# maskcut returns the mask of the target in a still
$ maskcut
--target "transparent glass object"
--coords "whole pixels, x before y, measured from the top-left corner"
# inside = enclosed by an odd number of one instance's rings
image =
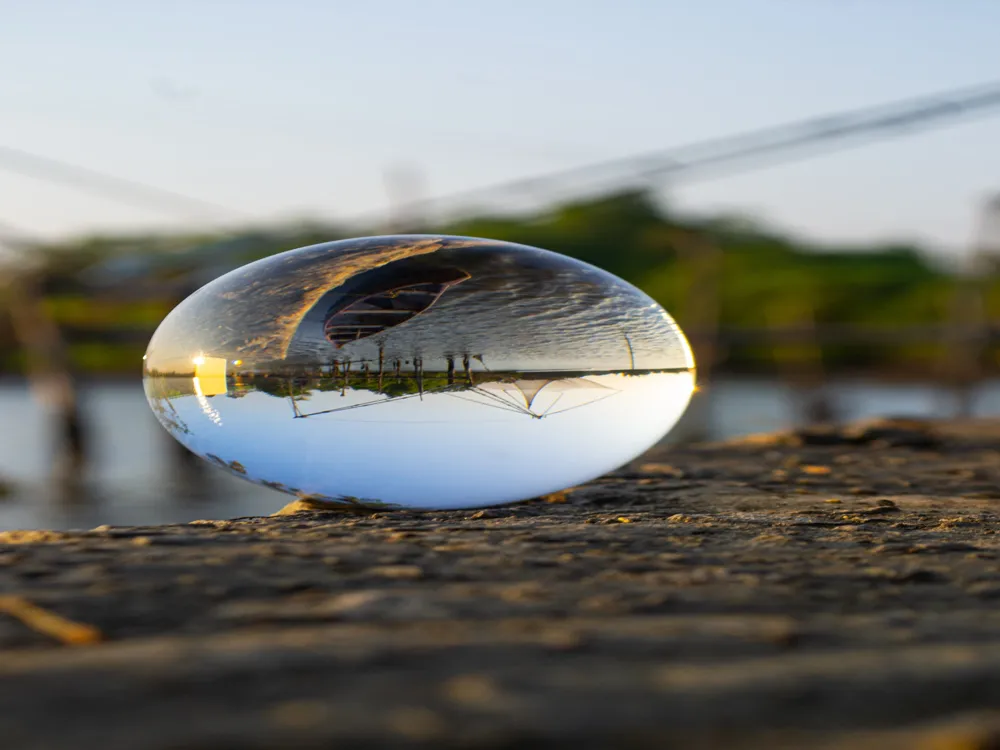
[[[199,456],[246,479],[297,496],[340,503],[432,509],[483,507],[526,499],[585,482],[623,465],[660,440],[681,418],[694,388],[694,362],[685,336],[661,306],[630,284],[591,265],[545,250],[497,241],[451,236],[389,236],[331,242],[286,252],[247,265],[209,283],[178,305],[157,328],[144,358],[144,391],[159,421],[176,439]]]

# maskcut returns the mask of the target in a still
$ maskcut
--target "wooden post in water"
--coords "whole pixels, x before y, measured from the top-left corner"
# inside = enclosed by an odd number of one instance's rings
[[[383,388],[384,362],[384,343],[379,343],[378,368],[378,379],[377,386],[380,393]]]
[[[825,372],[822,348],[817,330],[814,300],[815,293],[803,295],[803,301],[791,309],[768,309],[769,327],[775,331],[789,326],[798,331],[798,338],[792,342],[772,341],[772,355],[779,377],[791,386],[796,395],[796,421],[808,423],[831,422],[835,416],[825,385]]]
[[[31,386],[41,403],[48,408],[57,434],[52,474],[68,494],[75,489],[85,470],[88,456],[87,437],[75,380],[73,376],[68,349],[58,325],[46,309],[38,278],[30,275],[22,275],[11,280],[6,287],[7,306],[14,331],[27,358],[27,372]]]
[[[972,416],[975,389],[984,379],[984,359],[990,344],[990,323],[986,305],[986,289],[993,274],[993,259],[1000,255],[1000,196],[995,196],[986,203],[980,216],[971,247],[956,275],[945,335],[941,348],[942,359],[938,374],[949,385],[956,397],[955,416],[962,417]]]
[[[963,418],[972,416],[974,390],[982,378],[982,357],[988,341],[986,327],[982,280],[975,271],[975,260],[970,258],[970,266],[956,274],[943,345],[941,346],[942,358],[938,372],[955,396],[954,416]]]
[[[698,387],[687,413],[672,436],[685,440],[700,440],[710,437],[711,423],[711,377],[714,366],[720,358],[719,329],[721,306],[720,292],[724,258],[723,252],[715,240],[705,230],[677,227],[672,231],[670,240],[677,257],[677,272],[683,283],[678,319],[683,328],[690,333],[690,339],[698,375]]]

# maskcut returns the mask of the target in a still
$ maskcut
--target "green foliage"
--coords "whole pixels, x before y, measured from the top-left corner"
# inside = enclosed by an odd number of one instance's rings
[[[646,192],[630,191],[567,204],[529,216],[481,216],[424,231],[494,238],[547,248],[593,264],[629,280],[667,308],[684,328],[697,322],[691,305],[708,292],[718,300],[719,324],[726,329],[793,327],[803,324],[878,327],[939,324],[945,321],[956,288],[954,279],[930,263],[919,248],[907,246],[821,247],[777,234],[751,219],[725,216],[696,221],[672,215]],[[78,340],[71,341],[74,361],[86,371],[133,371],[138,346],[116,342],[114,332],[132,330],[142,339],[177,301],[175,281],[196,270],[222,262],[233,266],[278,252],[347,236],[342,228],[311,223],[270,231],[252,230],[230,237],[198,235],[85,239],[40,250],[47,262],[48,311]],[[828,368],[924,366],[940,353],[934,343],[891,346],[825,345],[819,355]],[[149,267],[140,277],[151,293],[119,296],[82,281],[90,268],[126,256],[143,258]],[[733,368],[773,367],[776,349],[766,344],[731,346],[723,366]],[[19,367],[12,336],[0,317],[0,367]],[[301,396],[305,389],[273,378],[254,385],[277,396]],[[986,304],[990,315],[1000,315],[1000,282],[991,278],[986,285]],[[416,387],[410,380],[395,382],[386,377],[384,392],[402,396]],[[718,262],[700,267],[698,254],[706,247],[717,250]],[[685,246],[685,236],[699,241]],[[438,386],[430,377],[424,387]]]

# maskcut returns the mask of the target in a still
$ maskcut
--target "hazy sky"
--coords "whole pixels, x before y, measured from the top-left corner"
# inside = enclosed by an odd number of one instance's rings
[[[258,221],[296,216],[345,217],[386,210],[385,173],[400,166],[421,170],[428,195],[445,194],[501,180],[672,146],[790,120],[1000,79],[1000,4],[994,0],[563,0],[311,0],[286,1],[0,0],[0,146],[38,153],[214,201]],[[691,210],[735,209],[823,239],[918,238],[946,249],[966,244],[982,198],[1000,188],[1000,116],[839,154],[676,189],[673,201]],[[181,226],[226,215],[160,214],[0,170],[0,223],[49,237],[94,230]]]

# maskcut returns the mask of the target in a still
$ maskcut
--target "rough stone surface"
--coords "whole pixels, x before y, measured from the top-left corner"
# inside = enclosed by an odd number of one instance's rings
[[[0,614],[0,734],[5,748],[87,750],[372,747],[990,748],[1000,739],[1000,442],[999,424],[894,422],[809,430],[724,444],[660,450],[595,483],[518,506],[467,512],[346,514],[325,510],[163,527],[0,533],[0,594],[99,630],[99,644],[69,646],[15,614]]]

